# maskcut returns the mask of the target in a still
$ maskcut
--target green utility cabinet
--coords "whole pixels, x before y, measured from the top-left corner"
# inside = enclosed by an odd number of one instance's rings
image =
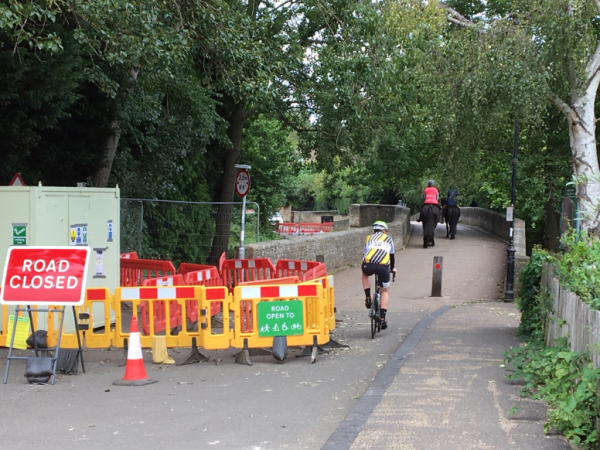
[[[107,287],[112,294],[120,282],[120,237],[119,233],[120,215],[120,199],[119,188],[55,187],[44,187],[40,182],[38,186],[0,186],[0,273],[3,273],[8,248],[14,245],[43,246],[87,246],[91,248],[87,279],[87,287]],[[92,311],[94,327],[104,326],[101,305],[98,305],[97,311]],[[72,331],[74,327],[72,313],[65,314],[65,331]]]

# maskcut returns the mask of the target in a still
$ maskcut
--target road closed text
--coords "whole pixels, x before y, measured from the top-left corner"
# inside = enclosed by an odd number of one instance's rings
[[[79,282],[78,277],[64,274],[69,271],[69,261],[64,259],[52,259],[48,260],[42,259],[24,259],[22,266],[21,273],[10,276],[9,280],[9,286],[14,289],[20,288],[25,289],[77,289]]]

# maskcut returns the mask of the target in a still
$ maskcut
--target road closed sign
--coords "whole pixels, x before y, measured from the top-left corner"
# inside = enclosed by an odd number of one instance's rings
[[[27,305],[82,305],[85,297],[85,287],[90,247],[34,247],[13,247],[9,248],[2,279],[2,289],[0,293],[0,304]]]

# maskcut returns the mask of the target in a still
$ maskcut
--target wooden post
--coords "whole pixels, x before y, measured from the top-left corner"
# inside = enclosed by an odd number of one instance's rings
[[[443,261],[443,257],[438,256],[434,256],[433,265],[432,286],[431,297],[442,297],[442,283]]]

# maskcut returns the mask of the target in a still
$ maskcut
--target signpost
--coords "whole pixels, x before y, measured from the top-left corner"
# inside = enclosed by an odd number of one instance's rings
[[[3,274],[0,295],[0,304],[15,305],[16,326],[12,327],[9,339],[9,348],[4,383],[7,383],[11,359],[27,360],[29,369],[29,357],[13,355],[13,348],[22,347],[23,319],[18,312],[28,312],[31,334],[35,337],[35,331],[32,313],[52,312],[60,314],[56,347],[52,348],[55,356],[39,357],[36,340],[34,340],[35,361],[28,376],[37,379],[48,376],[47,380],[51,378],[51,384],[54,384],[64,320],[65,305],[72,305],[79,348],[77,358],[81,358],[82,368],[85,373],[79,329],[75,307],[84,303],[88,260],[90,253],[90,247],[51,246],[34,246],[30,247],[9,247]],[[39,305],[34,310],[30,305]]]
[[[246,196],[250,188],[250,177],[248,171],[252,166],[246,165],[237,165],[236,163],[235,167],[240,169],[236,175],[235,188],[238,195],[242,197],[242,206],[241,227],[240,236],[239,259],[245,259],[245,254],[244,242],[245,236],[245,224],[246,202]]]

